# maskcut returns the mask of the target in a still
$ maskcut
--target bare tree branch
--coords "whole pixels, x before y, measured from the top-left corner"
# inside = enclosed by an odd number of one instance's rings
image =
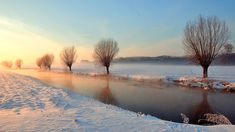
[[[42,66],[42,58],[40,57],[41,58],[37,58],[36,63],[37,65],[41,70]]]
[[[51,66],[54,61],[54,55],[52,54],[45,54],[45,55],[41,57],[36,60],[36,63],[38,67],[43,68],[50,70],[51,68]]]
[[[74,47],[70,47],[64,48],[61,52],[60,57],[62,62],[65,66],[69,67],[69,69],[71,72],[73,63],[75,63],[77,59],[77,51],[75,47],[73,46]]]
[[[226,54],[231,54],[233,52],[234,46],[233,45],[228,43],[229,44],[225,44],[224,47],[224,49]]]
[[[119,51],[118,44],[115,40],[111,39],[104,39],[100,41],[99,41],[97,45],[96,45],[94,50],[93,57],[97,63],[101,65],[106,67],[107,74],[109,74],[109,68],[111,63],[114,58],[118,53]]]
[[[206,78],[208,77],[208,68],[215,58],[220,54],[222,50],[221,49],[226,43],[227,45],[230,35],[229,30],[224,21],[220,21],[217,17],[213,16],[214,17],[207,17],[199,16],[199,17],[196,21],[188,22],[184,31],[184,39],[183,41],[186,53],[191,59],[194,63],[201,65],[203,69],[203,77]]]

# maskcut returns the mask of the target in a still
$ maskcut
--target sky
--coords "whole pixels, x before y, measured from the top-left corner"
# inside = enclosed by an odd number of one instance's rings
[[[120,50],[118,57],[133,56],[151,56],[168,55],[181,56],[185,54],[182,43],[183,32],[187,22],[196,19],[199,15],[208,16],[216,16],[226,22],[231,32],[231,43],[235,43],[235,12],[235,0],[37,0],[0,0],[0,61],[5,60],[14,60],[18,58],[23,59],[25,64],[34,64],[37,57],[47,53],[53,53],[56,58],[56,63],[59,63],[59,55],[61,50],[65,47],[76,45],[78,52],[78,60],[86,59],[92,61],[92,53],[95,45],[100,40],[106,38],[112,38],[118,42]]]

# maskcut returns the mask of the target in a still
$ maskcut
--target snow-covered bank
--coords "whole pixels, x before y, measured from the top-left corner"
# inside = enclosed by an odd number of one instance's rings
[[[216,80],[213,78],[209,78],[205,79],[200,77],[192,76],[161,76],[155,77],[151,76],[139,75],[120,75],[110,74],[109,76],[113,78],[113,79],[122,80],[132,80],[144,82],[161,83],[169,84],[170,83],[182,86],[193,88],[197,88],[217,90],[221,90],[229,92],[235,92],[235,81],[220,80]],[[85,73],[75,72],[74,75],[77,75],[82,76],[80,75],[86,76],[97,77],[106,76],[106,74],[98,73]],[[55,72],[62,73],[63,73],[62,71],[58,72],[58,71]]]
[[[235,73],[234,66],[211,66],[209,69],[209,81],[205,81],[201,78],[202,70],[201,66],[183,65],[159,65],[146,63],[140,64],[129,64],[115,63],[110,70],[113,77],[117,79],[133,80],[142,81],[160,82],[167,83],[174,83],[179,84],[182,86],[187,86],[195,88],[196,87],[208,89],[213,89],[231,91],[235,92]],[[74,66],[73,73],[81,75],[98,76],[105,74],[105,68],[96,66],[92,63],[80,63]],[[57,68],[52,71],[59,72],[64,72],[63,68]]]
[[[110,67],[110,72],[115,75],[121,76],[136,77],[145,77],[152,78],[161,77],[174,76],[179,77],[186,76],[201,77],[202,75],[202,69],[200,66],[186,65],[160,65],[145,63],[137,64],[119,63],[115,63]],[[209,77],[213,77],[213,79],[218,80],[222,80],[235,81],[235,69],[234,71],[235,66],[210,66],[209,69]],[[80,64],[74,66],[73,69],[74,72],[79,73],[98,74],[104,73],[106,72],[104,67],[100,67],[91,63],[78,63]],[[58,66],[57,71],[61,71],[59,70],[64,68],[61,67],[60,69]]]
[[[230,92],[234,92],[235,90],[235,82],[231,81],[230,82],[225,80],[216,80],[212,78],[208,78],[206,79],[199,77],[189,77],[191,76],[175,77],[169,76],[164,78],[164,82],[169,83],[169,82],[177,84],[183,86],[185,86],[193,88],[200,88],[207,89],[222,90]]]
[[[114,106],[104,104],[89,98],[70,92],[48,86],[34,79],[27,77],[10,73],[0,72],[0,122],[0,131],[128,131],[199,131],[232,131],[235,127],[233,126],[212,126],[208,127],[176,123],[161,120],[150,116],[140,116],[136,113],[124,110]]]

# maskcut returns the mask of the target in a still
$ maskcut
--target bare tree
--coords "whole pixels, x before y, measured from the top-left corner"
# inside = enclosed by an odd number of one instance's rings
[[[203,78],[207,78],[208,76],[208,69],[210,65],[213,61],[221,52],[222,47],[226,44],[227,44],[230,36],[229,30],[224,21],[220,21],[217,17],[213,16],[214,17],[207,17],[199,16],[199,17],[196,21],[190,22],[187,24],[184,32],[184,40],[183,40],[185,48],[186,53],[187,53],[193,62],[202,66],[203,70]]]
[[[75,47],[73,46],[71,47],[67,47],[62,50],[60,56],[62,62],[65,66],[69,67],[70,72],[72,70],[72,66],[74,62],[75,63],[77,59],[77,51]]]
[[[24,62],[20,59],[17,59],[15,62],[16,67],[19,69],[21,69],[21,67],[23,63]]]
[[[54,61],[54,55],[52,54],[46,54],[41,58],[42,60],[41,59],[42,63],[42,66],[46,69],[50,70],[51,68],[51,66]]]
[[[233,45],[228,43],[229,44],[225,44],[224,47],[224,49],[226,54],[231,54],[233,51],[234,46]]]
[[[13,61],[5,61],[1,62],[2,65],[8,68],[12,68],[13,63],[11,62]]]
[[[101,65],[106,67],[107,74],[109,74],[109,68],[111,63],[114,58],[118,53],[119,51],[118,44],[115,40],[111,39],[104,39],[98,42],[98,43],[95,47],[93,56],[96,62]]]
[[[36,64],[41,70],[42,66],[42,58],[40,57],[41,58],[37,58],[36,63]]]

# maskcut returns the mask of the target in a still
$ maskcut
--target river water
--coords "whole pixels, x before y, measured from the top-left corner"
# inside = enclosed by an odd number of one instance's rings
[[[228,93],[224,93],[219,91],[195,89],[191,88],[182,87],[171,84],[164,84],[155,82],[145,82],[126,79],[116,79],[104,76],[98,76],[94,77],[67,73],[47,72],[43,71],[33,70],[25,69],[27,70],[14,70],[13,72],[33,77],[40,80],[45,83],[49,85],[53,86],[57,88],[69,89],[82,95],[91,97],[100,101],[107,104],[111,104],[122,108],[128,110],[136,112],[140,112],[154,116],[158,118],[170,121],[178,122],[182,122],[181,112],[190,118],[190,123],[197,124],[197,120],[205,113],[217,113],[224,114],[234,125],[235,121],[235,94]]]

